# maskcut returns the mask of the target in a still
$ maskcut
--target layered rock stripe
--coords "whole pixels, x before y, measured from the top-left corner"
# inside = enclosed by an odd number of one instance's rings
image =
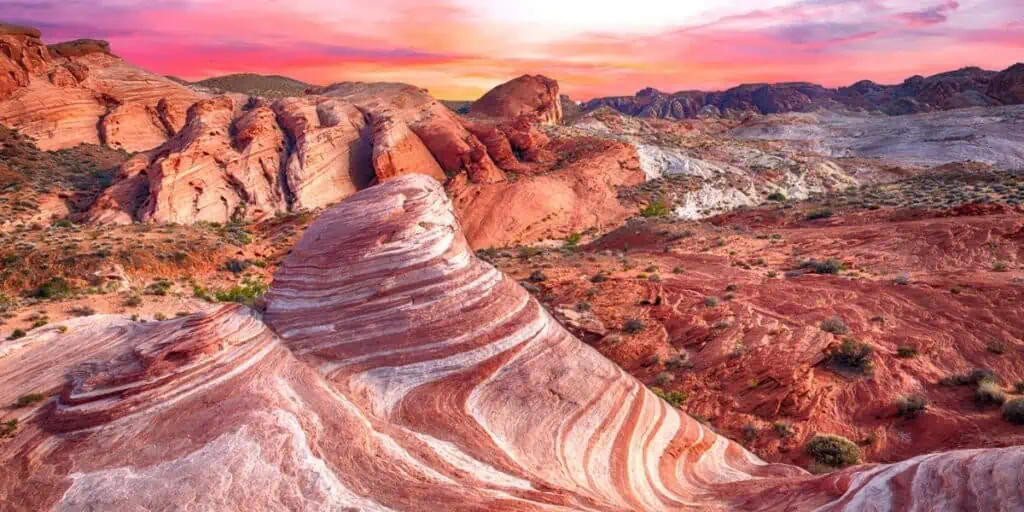
[[[0,503],[10,510],[159,509],[226,510],[338,509],[381,510],[1012,510],[1024,508],[1024,447],[929,454],[897,464],[862,466],[816,478],[793,466],[768,464],[668,405],[619,368],[566,332],[524,289],[473,255],[443,188],[432,178],[414,173],[362,191],[327,211],[311,226],[281,267],[268,295],[265,314],[232,305],[164,323],[136,324],[112,317],[77,319],[65,332],[49,327],[7,346],[0,362],[0,399],[9,401],[32,391],[52,396],[40,405],[3,415],[20,419],[16,432],[0,446],[8,471],[0,473]]]

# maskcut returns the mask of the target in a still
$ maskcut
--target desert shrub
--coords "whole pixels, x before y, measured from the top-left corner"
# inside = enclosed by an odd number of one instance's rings
[[[1004,390],[995,381],[981,381],[975,391],[975,401],[981,405],[1002,405],[1006,400],[1006,395]]]
[[[670,369],[687,369],[693,367],[693,364],[689,359],[687,354],[681,353],[682,354],[669,358],[665,363],[666,367]]]
[[[652,282],[661,282],[661,276],[657,274],[653,274],[647,277],[647,279]]]
[[[0,313],[5,313],[14,308],[16,305],[15,299],[5,294],[0,293]]]
[[[654,379],[654,384],[657,386],[663,386],[668,384],[675,380],[675,375],[670,372],[661,372],[656,375]]]
[[[860,449],[855,443],[841,436],[817,434],[806,444],[806,453],[818,463],[830,467],[842,467],[859,464],[861,456]]]
[[[845,267],[842,262],[834,258],[830,258],[822,261],[812,260],[806,262],[801,266],[804,268],[809,268],[814,274],[839,274]]]
[[[646,329],[646,324],[640,320],[636,319],[628,319],[624,325],[623,330],[624,331],[630,334],[636,334],[641,332]]]
[[[681,266],[676,266],[678,267],[673,268],[672,272],[675,274],[680,274],[685,273],[685,269]]]
[[[252,266],[252,262],[248,260],[230,259],[225,265],[225,269],[231,272],[236,274],[240,274],[244,272]]]
[[[573,248],[577,247],[582,238],[582,234],[577,232],[572,232],[565,240],[564,246],[567,248]]]
[[[820,327],[821,330],[834,334],[844,334],[850,331],[848,327],[838,316],[834,316],[821,322]]]
[[[784,438],[788,438],[794,434],[794,430],[791,423],[786,422],[782,421],[778,421],[773,424],[774,431],[781,437]]]
[[[1006,352],[1006,343],[999,341],[994,341],[989,343],[986,347],[987,351],[994,354],[1001,355]]]
[[[744,438],[747,442],[755,441],[759,435],[759,430],[755,424],[749,423],[744,426],[742,430]]]
[[[656,198],[640,211],[641,216],[646,217],[664,217],[668,215],[670,211],[668,203],[660,198]]]
[[[767,196],[767,200],[772,201],[778,202],[782,201],[786,201],[786,197],[783,193],[779,192],[773,192]]]
[[[916,357],[919,353],[918,348],[908,345],[901,345],[897,347],[897,357],[902,358],[911,358]]]
[[[592,309],[592,305],[588,302],[583,301],[576,304],[576,310],[580,312],[586,312],[591,310]]]
[[[80,306],[76,306],[70,309],[69,311],[72,315],[82,317],[95,315],[96,313],[95,309],[90,306],[86,305],[82,305]]]
[[[65,297],[69,295],[72,291],[72,287],[67,280],[61,277],[53,277],[37,288],[32,294],[35,298],[47,299]]]
[[[606,274],[602,273],[598,273],[591,277],[590,281],[593,283],[599,283],[604,282],[608,280],[608,276]]]
[[[705,297],[703,302],[706,307],[710,308],[715,307],[719,305],[719,300],[717,297],[710,296],[706,297]]]
[[[7,421],[0,424],[0,438],[7,438],[12,437],[17,430],[18,426],[18,419],[12,419]]]
[[[665,401],[673,407],[680,407],[688,397],[688,394],[684,392],[672,391],[667,392],[658,387],[652,387],[651,390],[654,394]]]
[[[159,296],[166,296],[173,286],[173,282],[166,279],[158,279],[146,287],[145,294]]]
[[[534,283],[543,282],[548,279],[546,275],[541,271],[537,270],[532,273],[531,274],[528,279],[529,281]]]
[[[44,395],[37,393],[32,393],[20,396],[19,396],[14,405],[14,407],[19,408],[26,407],[41,401],[45,399]]]
[[[130,295],[122,301],[122,305],[126,307],[136,307],[142,304],[142,298],[138,295]]]
[[[1008,263],[1001,261],[995,261],[992,266],[992,270],[996,272],[1006,272],[1008,269]]]
[[[852,338],[847,338],[841,343],[839,347],[831,352],[828,357],[829,364],[834,368],[858,372],[863,374],[867,374],[871,373],[873,366],[872,358],[874,353],[871,347]]]
[[[154,320],[159,321],[164,321],[168,319],[167,315],[161,312],[157,312],[154,316]]]
[[[250,278],[244,278],[242,283],[225,290],[219,290],[214,294],[216,299],[221,302],[234,302],[246,305],[251,306],[266,293],[268,286],[263,283]]]
[[[915,418],[924,412],[927,407],[927,401],[923,396],[914,394],[915,395],[909,395],[899,398],[896,402],[897,411],[900,416],[909,419]]]
[[[1006,402],[1003,406],[1002,411],[1002,417],[1007,421],[1016,425],[1024,425],[1024,398],[1016,398]]]
[[[907,274],[903,274],[898,276],[893,280],[894,284],[900,285],[902,286],[906,286],[910,284],[910,278]]]
[[[519,257],[523,259],[528,259],[541,253],[541,249],[533,247],[520,247],[518,251]]]
[[[1020,394],[1024,394],[1024,381],[1019,381],[1015,383],[1015,389],[1016,393]]]
[[[999,379],[993,370],[980,368],[964,374],[957,374],[945,377],[939,382],[943,385],[950,386],[959,386],[976,385],[986,381],[995,382]]]
[[[812,211],[804,218],[809,221],[820,219],[831,218],[834,214],[833,210],[825,208],[827,209],[820,209]]]
[[[19,328],[20,329],[14,329],[11,334],[7,338],[7,340],[14,340],[22,338],[27,335],[24,330]]]

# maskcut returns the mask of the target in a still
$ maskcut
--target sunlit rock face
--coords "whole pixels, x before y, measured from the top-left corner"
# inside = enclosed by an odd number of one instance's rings
[[[3,412],[2,420],[19,419],[11,436],[0,442],[0,456],[11,470],[0,472],[0,493],[5,510],[143,509],[256,510],[1015,510],[1022,507],[1024,447],[933,454],[890,466],[871,465],[816,478],[793,466],[768,464],[665,403],[622,370],[567,333],[525,290],[471,253],[448,198],[435,179],[414,173],[362,191],[320,216],[280,267],[262,314],[239,306],[224,306],[176,320],[141,325],[118,317],[92,317],[41,329],[0,351],[0,399],[10,403],[30,391],[46,394],[44,402]]]

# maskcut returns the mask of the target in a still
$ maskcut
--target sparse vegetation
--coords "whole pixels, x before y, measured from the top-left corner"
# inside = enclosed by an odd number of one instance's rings
[[[793,435],[795,431],[791,423],[783,421],[777,421],[773,424],[773,428],[778,435],[782,438],[787,438]]]
[[[13,437],[17,430],[18,426],[18,419],[12,419],[7,421],[0,424],[0,438],[8,438]]]
[[[767,196],[767,200],[771,201],[778,202],[786,201],[786,197],[783,193],[779,192],[773,192]]]
[[[537,270],[537,271],[532,272],[528,279],[530,282],[537,283],[546,281],[548,279],[546,275],[541,271]]]
[[[14,407],[19,408],[28,407],[26,406],[32,405],[45,399],[44,395],[37,393],[31,393],[25,395],[19,396],[14,405]]]
[[[711,308],[719,306],[719,300],[717,297],[709,296],[705,297],[703,302],[706,307]]]
[[[37,298],[44,299],[62,298],[70,295],[73,290],[67,280],[62,277],[53,277],[37,288],[32,295]]]
[[[987,344],[986,349],[989,352],[993,354],[1000,355],[1004,354],[1006,351],[1006,344],[1001,341],[994,341]]]
[[[995,382],[990,380],[979,382],[975,392],[975,401],[980,405],[1002,405],[1006,400],[1006,394],[1002,387]]]
[[[834,258],[829,258],[822,261],[810,260],[802,264],[800,268],[805,268],[809,269],[816,274],[838,274],[845,269],[844,263]]]
[[[228,289],[215,292],[214,296],[220,302],[234,302],[250,306],[254,305],[255,302],[265,294],[268,288],[266,284],[249,277],[245,277],[241,283]]]
[[[919,353],[918,348],[908,345],[901,345],[897,347],[897,357],[906,359],[907,358],[912,358],[916,357]]]
[[[678,408],[685,402],[688,397],[688,394],[684,392],[674,391],[666,391],[659,387],[650,387],[651,391],[657,396],[667,402],[670,406]]]
[[[564,247],[569,248],[576,248],[578,245],[582,238],[582,234],[577,232],[573,232],[566,238],[564,243]]]
[[[1002,417],[1007,421],[1016,425],[1024,425],[1024,398],[1015,398],[1008,401],[1002,406]]]
[[[655,198],[645,207],[640,212],[641,216],[646,217],[664,217],[670,214],[670,206],[663,198]]]
[[[1003,261],[995,261],[992,266],[992,270],[995,272],[1004,272],[1008,271],[1008,264]]]
[[[960,386],[977,385],[984,382],[996,382],[999,378],[992,370],[986,369],[975,369],[970,372],[965,374],[959,374],[948,376],[942,379],[940,384],[947,386]]]
[[[902,397],[896,401],[896,405],[899,416],[908,419],[912,419],[917,417],[923,413],[927,407],[927,401],[922,395],[914,394]]]
[[[18,328],[13,330],[11,334],[7,338],[7,340],[14,340],[22,338],[26,336],[26,332],[22,329]]]
[[[834,316],[822,321],[819,327],[823,331],[834,334],[841,335],[849,332],[849,328],[842,319],[837,316]]]
[[[836,369],[855,372],[863,374],[870,374],[873,370],[873,351],[871,347],[852,338],[847,338],[841,343],[839,347],[831,352],[828,357],[828,362],[830,366]]]
[[[637,334],[645,330],[647,326],[643,321],[636,319],[630,319],[625,322],[623,327],[623,331],[630,334]]]
[[[143,301],[141,296],[137,295],[130,295],[121,302],[124,307],[137,307],[141,305]]]
[[[841,436],[817,434],[806,444],[806,453],[818,463],[829,467],[838,468],[858,464],[861,459],[860,449],[855,443]]]
[[[807,214],[805,218],[806,220],[811,221],[821,219],[831,218],[835,213],[830,209],[817,209],[819,210],[814,210]]]
[[[665,372],[661,372],[656,375],[654,379],[654,384],[657,386],[664,386],[674,381],[676,376],[670,372]]]

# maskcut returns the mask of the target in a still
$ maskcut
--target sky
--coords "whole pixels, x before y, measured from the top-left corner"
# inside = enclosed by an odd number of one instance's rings
[[[667,91],[694,89],[716,90],[751,82],[808,81],[830,86],[847,85],[862,79],[895,84],[914,74],[926,75],[967,66],[1001,69],[1024,59],[1024,0],[545,0],[0,0],[0,20],[40,27],[47,42],[88,37],[110,40],[116,54],[146,69],[191,80],[238,72],[281,74],[322,86],[339,81],[401,81],[428,88],[435,96],[447,99],[474,99],[493,86],[525,73],[543,74],[559,81],[562,91],[575,99],[630,94],[648,86]]]

